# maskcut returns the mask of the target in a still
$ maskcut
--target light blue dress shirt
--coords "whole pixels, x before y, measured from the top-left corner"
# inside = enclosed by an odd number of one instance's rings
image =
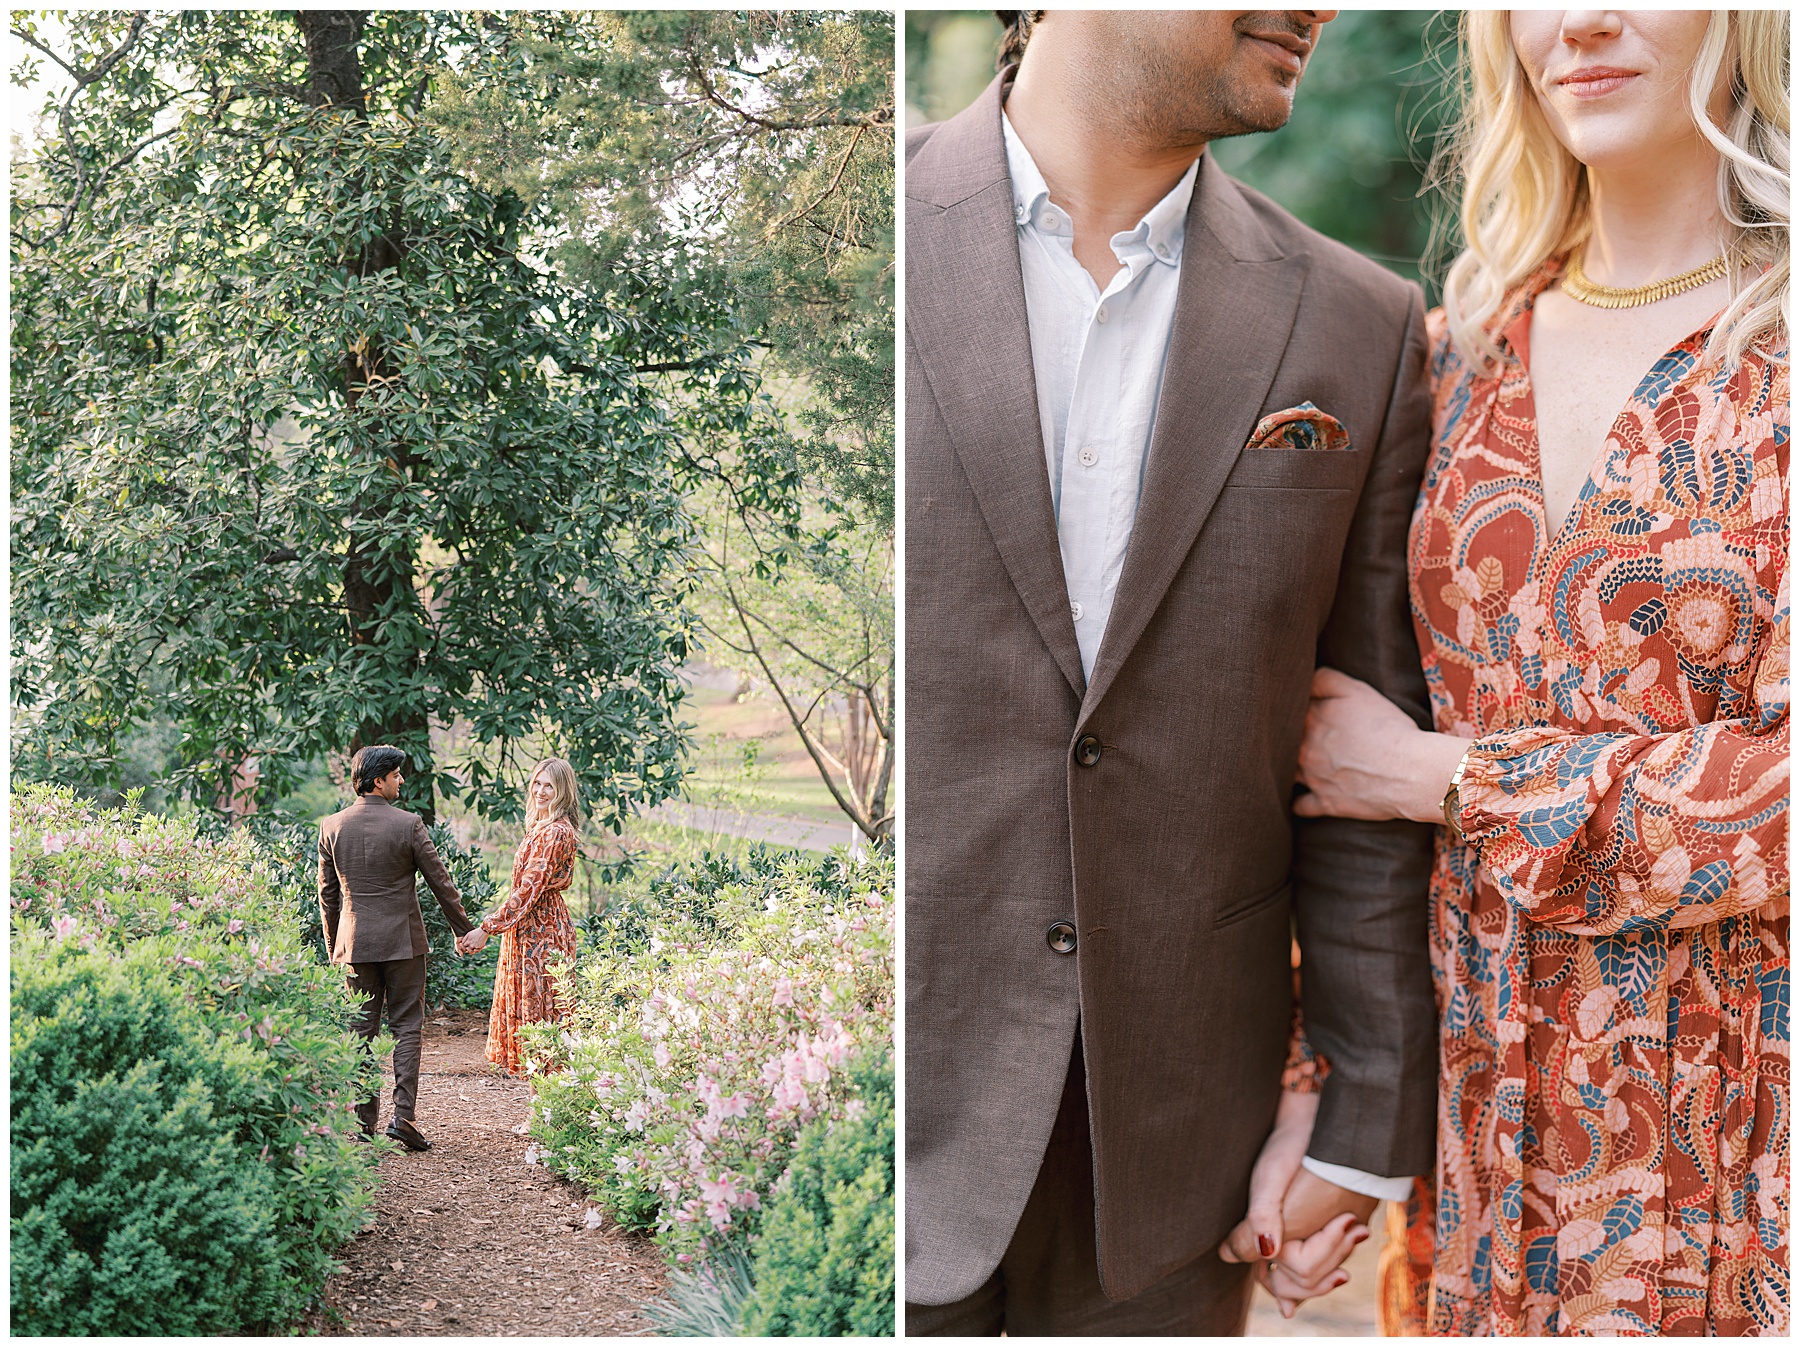
[[[1043,438],[1065,576],[1085,676],[1091,677],[1113,603],[1135,519],[1175,311],[1186,215],[1198,168],[1198,161],[1134,228],[1109,240],[1121,267],[1102,290],[1073,254],[1073,230],[1070,216],[1051,200],[1044,179],[1008,120],[1003,117]]]
[[[1074,254],[1071,216],[1050,199],[1048,187],[1022,140],[1003,114],[1003,132],[1012,187],[1040,421],[1065,578],[1084,674],[1091,679],[1134,527],[1175,314],[1187,213],[1198,173],[1199,159],[1131,231],[1114,234],[1109,243],[1121,267],[1102,290]],[[1410,1194],[1411,1178],[1388,1178],[1307,1158],[1302,1163],[1313,1173],[1353,1192],[1401,1202]]]

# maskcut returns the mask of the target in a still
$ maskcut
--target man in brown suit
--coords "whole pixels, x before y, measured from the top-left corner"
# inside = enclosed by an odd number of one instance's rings
[[[1432,1165],[1435,1025],[1425,939],[1428,827],[1294,818],[1289,810],[1312,673],[1326,663],[1375,684],[1425,724],[1425,691],[1407,609],[1405,539],[1429,437],[1420,292],[1223,175],[1204,147],[1211,138],[1280,126],[1327,11],[1004,13],[1023,58],[956,118],[909,133],[906,154],[907,1317],[908,1333],[1241,1333],[1248,1312],[1249,1270],[1216,1252],[1245,1210],[1250,1174],[1276,1114],[1292,1012],[1291,939],[1302,946],[1306,1033],[1329,1065],[1307,1154],[1267,1253],[1335,1218],[1358,1219]]]
[[[332,963],[349,965],[348,989],[366,999],[356,1029],[368,1041],[378,1035],[384,1003],[395,1040],[393,1118],[386,1133],[414,1151],[429,1150],[431,1142],[413,1125],[421,1051],[428,941],[415,885],[415,871],[422,872],[453,930],[461,937],[473,929],[454,883],[434,847],[422,818],[395,806],[403,779],[404,753],[390,745],[362,747],[353,757],[351,770],[357,802],[325,820],[320,829],[319,896],[325,936]],[[379,1116],[379,1092],[356,1106],[364,1134],[372,1136]]]

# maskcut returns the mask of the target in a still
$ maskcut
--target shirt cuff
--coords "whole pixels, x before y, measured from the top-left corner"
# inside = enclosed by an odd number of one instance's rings
[[[1317,1176],[1340,1187],[1362,1195],[1392,1202],[1404,1202],[1411,1196],[1413,1181],[1411,1177],[1391,1178],[1374,1175],[1344,1166],[1318,1161],[1309,1155],[1302,1159],[1303,1167]]]

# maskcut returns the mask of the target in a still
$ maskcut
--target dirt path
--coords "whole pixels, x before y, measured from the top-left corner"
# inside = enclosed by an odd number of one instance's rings
[[[609,1218],[598,1230],[585,1228],[586,1203],[577,1187],[524,1160],[530,1140],[518,1130],[529,1117],[530,1086],[502,1074],[484,1060],[486,1013],[453,1010],[427,1019],[425,1030],[417,1123],[435,1144],[430,1152],[390,1155],[381,1161],[376,1220],[339,1255],[347,1268],[328,1282],[324,1305],[307,1326],[322,1334],[366,1336],[625,1336],[650,1331],[638,1307],[663,1285],[662,1258],[649,1240],[617,1230]],[[392,1094],[384,1094],[384,1126]]]

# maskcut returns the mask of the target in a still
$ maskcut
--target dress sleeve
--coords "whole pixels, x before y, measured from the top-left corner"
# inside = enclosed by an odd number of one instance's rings
[[[1789,595],[1785,570],[1748,694],[1732,717],[1666,735],[1580,734],[1551,727],[1527,728],[1483,737],[1471,748],[1461,787],[1461,827],[1505,899],[1535,923],[1589,936],[1699,926],[1760,908],[1788,894],[1786,799],[1788,777]]]
[[[1320,1092],[1330,1066],[1313,1048],[1305,1034],[1300,1003],[1296,1000],[1291,1026],[1287,1058],[1282,1077],[1282,1087],[1287,1093],[1314,1094]]]
[[[515,928],[547,894],[557,891],[552,882],[554,877],[568,873],[575,848],[575,837],[572,827],[552,826],[527,839],[523,846],[524,853],[515,866],[513,886],[506,899],[499,908],[482,920],[480,927],[492,934],[499,934]]]

